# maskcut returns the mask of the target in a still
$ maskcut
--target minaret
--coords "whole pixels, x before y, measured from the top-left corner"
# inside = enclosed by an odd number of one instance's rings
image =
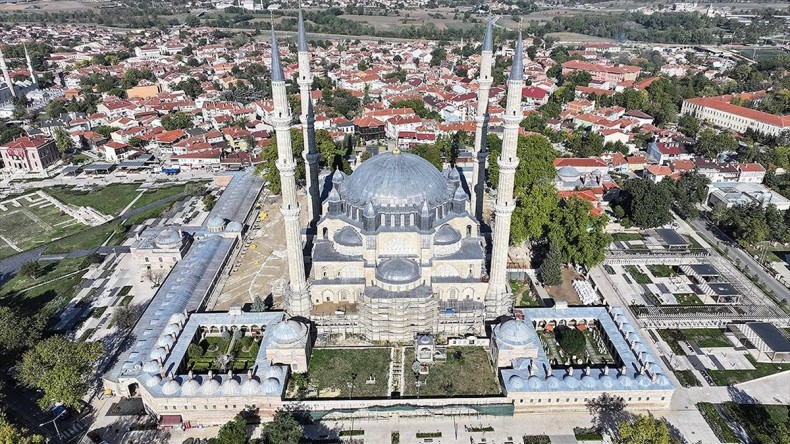
[[[24,49],[24,51],[28,70],[29,70],[31,82],[37,87],[38,85],[38,80],[36,76],[35,72],[32,66],[32,62],[28,51],[25,44]]]
[[[301,118],[304,142],[304,149],[302,155],[305,160],[306,174],[306,184],[308,191],[308,217],[311,227],[319,220],[321,209],[321,203],[319,193],[318,164],[319,154],[316,148],[315,141],[314,118],[311,95],[312,76],[310,70],[310,59],[304,27],[302,12],[300,8],[298,22],[298,63],[299,75],[297,81],[300,89],[301,107]]]
[[[277,39],[273,27],[271,32],[272,42],[271,82],[274,106],[272,118],[272,124],[275,129],[278,153],[276,165],[280,174],[282,199],[281,210],[284,221],[288,263],[289,281],[284,300],[284,307],[287,313],[292,316],[308,316],[311,306],[306,278],[300,222],[300,208],[297,198],[295,175],[296,163],[292,150],[290,130],[290,125],[292,118],[287,98],[285,80],[282,68]]]
[[[510,76],[508,81],[507,104],[503,119],[504,128],[502,150],[498,163],[500,172],[494,214],[493,244],[489,285],[485,302],[487,319],[492,319],[500,315],[506,314],[512,311],[512,298],[507,281],[506,272],[509,244],[511,217],[515,207],[514,188],[515,171],[519,163],[517,152],[519,125],[523,117],[521,105],[523,82],[523,42],[520,34],[515,49]]]
[[[473,215],[477,220],[482,222],[483,197],[483,191],[485,184],[485,164],[487,156],[487,149],[486,142],[489,117],[488,113],[489,93],[492,84],[493,38],[493,18],[489,13],[487,28],[482,51],[481,66],[478,81],[478,89],[474,151],[475,160],[473,164],[472,180],[469,185],[471,197],[471,210]]]
[[[3,78],[5,83],[9,89],[13,97],[16,97],[16,90],[14,85],[11,79],[9,71],[7,66],[1,48],[0,50],[0,71],[2,71]]]

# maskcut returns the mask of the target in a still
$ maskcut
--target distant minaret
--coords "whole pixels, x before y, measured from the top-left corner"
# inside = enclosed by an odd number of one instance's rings
[[[310,70],[310,57],[304,28],[303,15],[300,8],[298,20],[298,63],[299,75],[297,80],[300,89],[301,107],[301,119],[303,131],[304,147],[302,155],[305,160],[306,170],[306,184],[308,191],[308,219],[312,227],[318,220],[321,212],[321,204],[319,192],[318,165],[319,154],[316,148],[315,141],[314,118],[311,95],[312,76]]]
[[[486,142],[489,117],[488,113],[489,93],[493,80],[491,75],[493,58],[493,18],[489,13],[487,28],[482,51],[481,64],[478,82],[478,89],[474,151],[474,158],[472,177],[469,186],[471,194],[471,207],[473,215],[478,221],[482,221],[483,197],[483,191],[485,184],[485,164],[487,156],[487,146]]]
[[[5,83],[9,89],[13,97],[16,97],[16,90],[14,85],[11,79],[9,71],[7,66],[1,48],[0,50],[0,71],[2,71],[3,78]]]
[[[289,281],[283,305],[287,313],[292,316],[309,316],[310,308],[310,300],[306,278],[300,222],[300,208],[297,198],[295,176],[296,163],[292,150],[290,130],[290,125],[292,118],[288,103],[284,76],[279,51],[279,47],[273,27],[271,31],[272,47],[271,80],[274,107],[272,121],[276,135],[278,158],[276,165],[280,174],[282,199],[281,210],[284,219],[288,261]]]
[[[523,117],[521,105],[523,82],[523,41],[520,33],[514,54],[508,86],[506,110],[503,116],[504,130],[503,137],[502,152],[498,160],[499,172],[499,181],[494,212],[495,223],[493,231],[493,242],[490,277],[488,290],[485,301],[487,319],[492,319],[512,311],[512,297],[507,282],[506,272],[509,244],[511,217],[515,207],[514,188],[515,171],[519,163],[517,152],[519,125]]]
[[[24,51],[28,70],[29,70],[31,82],[37,87],[38,85],[38,80],[34,70],[32,66],[32,62],[28,51],[25,44],[24,49]]]

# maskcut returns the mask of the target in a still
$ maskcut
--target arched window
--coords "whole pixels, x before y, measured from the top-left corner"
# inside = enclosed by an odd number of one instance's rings
[[[324,227],[322,231],[324,241],[328,239],[328,228],[326,227]]]

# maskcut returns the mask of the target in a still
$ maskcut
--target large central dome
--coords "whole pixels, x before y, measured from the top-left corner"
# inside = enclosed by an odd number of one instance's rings
[[[448,187],[448,182],[443,176],[431,163],[416,155],[408,153],[395,153],[386,152],[377,155],[363,162],[350,176],[344,183],[344,198],[349,202],[361,207],[370,202],[376,207],[393,206],[399,207],[410,206],[421,206],[425,200],[432,206],[450,199],[452,191]]]

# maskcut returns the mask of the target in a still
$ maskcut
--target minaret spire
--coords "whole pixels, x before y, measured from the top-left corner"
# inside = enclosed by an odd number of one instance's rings
[[[38,80],[34,70],[32,66],[32,62],[28,51],[25,44],[24,46],[23,44],[27,66],[30,76],[31,82],[36,86],[38,86]]]
[[[478,82],[478,91],[476,115],[476,125],[474,150],[475,158],[471,180],[469,185],[471,197],[471,210],[473,215],[477,220],[482,222],[483,204],[483,190],[485,182],[485,165],[487,154],[486,142],[489,117],[488,111],[489,93],[493,80],[491,75],[493,59],[493,29],[494,17],[489,13],[482,51],[481,64]]]
[[[303,15],[300,7],[298,18],[298,65],[299,75],[297,81],[300,90],[301,106],[301,118],[304,142],[304,148],[302,155],[305,160],[306,170],[306,184],[308,191],[308,218],[311,228],[318,221],[321,211],[321,205],[319,189],[318,168],[318,160],[320,156],[316,149],[315,138],[313,106],[311,95],[312,76],[310,69],[310,58],[304,26]]]
[[[13,97],[17,96],[15,86],[12,81],[10,75],[8,68],[5,61],[4,56],[0,48],[0,71],[2,71],[3,79],[5,83],[9,89]]]
[[[521,105],[523,82],[523,41],[520,33],[513,58],[508,86],[506,110],[503,116],[504,131],[503,136],[502,152],[498,160],[498,165],[500,170],[496,201],[494,209],[495,219],[489,288],[485,298],[486,318],[492,319],[498,316],[512,311],[512,295],[507,283],[506,272],[510,233],[511,217],[515,207],[514,186],[514,180],[516,169],[519,163],[517,152],[519,125],[524,116]]]
[[[311,306],[306,278],[300,222],[300,208],[297,198],[295,175],[296,163],[292,150],[290,128],[292,117],[288,103],[285,82],[276,34],[272,26],[271,35],[272,47],[271,80],[274,108],[272,118],[272,122],[276,135],[278,158],[276,164],[280,174],[282,199],[281,210],[284,220],[288,262],[289,281],[283,304],[287,313],[292,316],[308,316]]]

